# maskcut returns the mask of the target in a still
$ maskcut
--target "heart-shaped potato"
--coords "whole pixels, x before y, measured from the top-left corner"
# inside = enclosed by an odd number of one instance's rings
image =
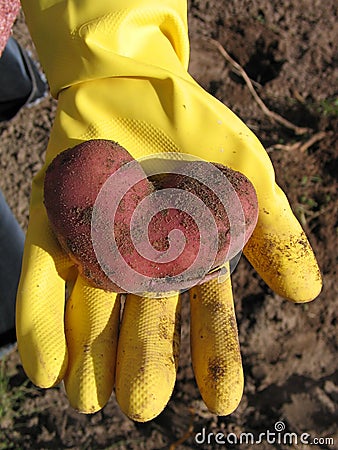
[[[116,142],[100,139],[87,141],[61,152],[51,163],[46,171],[44,189],[44,201],[51,226],[60,244],[76,265],[83,277],[97,287],[116,292],[130,292],[142,294],[146,292],[166,292],[186,289],[201,281],[209,270],[218,266],[241,250],[253,231],[257,220],[258,209],[255,191],[249,180],[242,174],[220,165],[201,161],[182,162],[178,171],[148,178],[141,165],[121,146]]]

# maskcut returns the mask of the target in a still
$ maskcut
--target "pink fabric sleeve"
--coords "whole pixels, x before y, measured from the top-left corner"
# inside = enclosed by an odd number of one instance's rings
[[[20,0],[0,0],[0,57],[2,52],[6,45],[7,41],[10,36],[13,24],[19,12],[20,8]]]

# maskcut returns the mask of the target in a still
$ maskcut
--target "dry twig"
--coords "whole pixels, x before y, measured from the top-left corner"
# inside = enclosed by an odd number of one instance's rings
[[[310,137],[307,141],[303,142],[299,141],[295,143],[283,145],[284,144],[276,144],[272,146],[267,149],[268,152],[273,149],[278,150],[295,151],[295,150],[299,151],[303,153],[307,150],[313,145],[324,138],[328,135],[328,133],[323,131],[319,131],[321,132],[316,133]]]
[[[321,140],[326,137],[328,133],[324,132],[325,131],[321,131],[315,134],[303,144],[299,147],[300,152],[304,152],[313,145],[317,142]]]
[[[253,97],[263,112],[273,121],[277,122],[285,127],[294,131],[296,135],[300,135],[310,132],[309,128],[301,127],[297,126],[278,114],[268,108],[259,96],[254,88],[252,83],[249,77],[241,65],[234,60],[217,40],[210,39],[210,41],[218,50],[222,55],[236,70],[241,75],[249,89]]]
[[[194,427],[193,426],[193,422],[194,416],[193,418],[194,410],[193,408],[189,408],[189,411],[191,415],[190,419],[190,423],[188,429],[181,438],[176,441],[170,445],[169,450],[176,450],[176,448],[184,442],[192,435]]]

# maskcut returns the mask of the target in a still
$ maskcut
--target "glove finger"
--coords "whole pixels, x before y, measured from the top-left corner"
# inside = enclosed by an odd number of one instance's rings
[[[116,382],[116,398],[123,412],[133,420],[144,422],[156,417],[165,407],[172,393],[175,383],[180,341],[180,300],[178,295],[166,298],[144,298],[129,294],[125,303],[118,347]]]
[[[319,295],[322,285],[321,276],[315,256],[307,238],[299,223],[293,214],[284,193],[276,186],[276,193],[273,203],[265,201],[260,204],[260,212],[257,225],[252,235],[244,249],[244,254],[266,283],[279,295],[294,302],[304,302],[311,301]]]
[[[93,413],[101,409],[107,402],[111,394],[114,383],[115,366],[120,305],[117,294],[96,288],[88,284],[80,275],[76,281],[70,297],[67,303],[65,321],[69,360],[68,368],[64,380],[67,395],[71,406],[80,412],[87,413]]]
[[[65,281],[61,276],[58,269],[62,268],[63,272],[67,272],[71,264],[61,250],[50,230],[44,208],[31,208],[29,225],[27,232],[20,281],[17,294],[16,311],[16,323],[18,348],[24,369],[28,377],[38,386],[47,388],[56,384],[63,378],[67,365],[67,350],[64,329]]]
[[[202,397],[209,410],[218,415],[227,415],[233,412],[239,404],[243,393],[244,381],[242,365],[231,285],[230,275],[226,280],[221,282],[215,279],[194,287],[189,291],[191,316],[191,348],[192,362],[196,380]]]

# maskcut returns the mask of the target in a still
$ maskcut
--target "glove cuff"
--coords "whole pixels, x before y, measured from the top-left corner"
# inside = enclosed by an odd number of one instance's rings
[[[164,70],[185,77],[188,65],[189,53],[189,46],[187,22],[187,4],[185,0],[166,0],[159,2],[152,0],[101,0],[95,3],[90,0],[78,2],[74,0],[53,2],[49,0],[23,0],[23,5],[28,26],[38,52],[39,57],[48,79],[52,94],[56,97],[61,90],[75,84],[95,79],[111,77],[157,77],[157,73]]]

